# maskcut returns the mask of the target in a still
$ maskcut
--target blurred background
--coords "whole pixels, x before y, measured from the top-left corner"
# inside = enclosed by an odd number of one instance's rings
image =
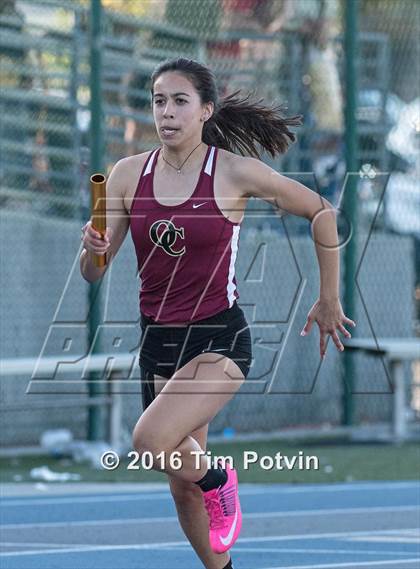
[[[339,223],[343,244],[341,286],[345,314],[358,322],[353,337],[414,339],[420,336],[420,228],[419,153],[420,127],[419,67],[419,3],[409,0],[358,0],[350,10],[346,0],[101,0],[3,0],[0,5],[0,185],[2,262],[1,266],[2,449],[36,451],[42,443],[51,446],[99,441],[130,446],[130,433],[141,411],[137,354],[139,345],[138,298],[139,281],[130,235],[101,283],[90,287],[79,274],[80,229],[90,216],[89,177],[97,167],[107,174],[118,159],[159,146],[150,105],[150,75],[156,64],[179,54],[205,62],[215,71],[221,97],[239,88],[270,104],[287,102],[288,114],[303,114],[296,142],[284,156],[263,159],[275,169],[315,190],[347,213]],[[318,294],[318,269],[308,221],[287,215],[279,218],[267,203],[251,199],[241,232],[241,244],[236,265],[240,304],[254,328],[254,363],[248,386],[213,421],[209,432],[222,440],[243,436],[294,433],[342,437],[358,434],[364,440],[392,440],[394,404],[392,380],[383,359],[356,352],[339,355],[330,340],[325,363],[320,367],[317,328],[304,340],[298,335]],[[41,363],[51,356],[69,362],[92,351],[115,358],[131,353],[134,364],[121,364],[113,375],[107,363],[93,390],[87,371],[72,377],[69,368],[44,369]],[[407,438],[418,436],[420,415],[420,372],[418,358],[403,362]],[[92,131],[93,116],[100,117],[101,130]],[[110,377],[120,380],[117,388],[110,386]]]

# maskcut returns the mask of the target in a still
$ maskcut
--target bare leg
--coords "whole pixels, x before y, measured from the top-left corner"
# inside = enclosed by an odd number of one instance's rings
[[[213,552],[210,546],[209,539],[209,523],[207,511],[205,509],[201,489],[195,484],[190,482],[186,482],[168,474],[168,478],[171,491],[177,511],[179,522],[187,538],[206,569],[221,569],[226,566],[230,558],[229,553],[218,554]],[[192,438],[200,445],[201,449],[205,451],[207,446],[207,442],[208,424],[190,433]],[[154,374],[156,396],[158,396],[168,380],[161,376]]]
[[[138,420],[133,432],[133,447],[141,454],[148,452],[153,458],[153,468],[164,472],[187,482],[195,482],[203,477],[208,469],[208,459],[200,445],[190,433],[208,424],[213,418],[235,394],[244,381],[244,377],[237,364],[228,358],[214,353],[209,353],[197,356],[174,374],[165,384],[159,394]]]
[[[168,474],[169,483],[171,491],[176,507],[180,524],[187,538],[206,569],[221,569],[225,567],[231,557],[227,552],[220,554],[214,553],[210,546],[209,539],[209,524],[208,515],[204,507],[202,492],[200,488],[193,483],[180,480]],[[206,450],[208,425],[191,433],[191,435],[200,445],[203,450]]]

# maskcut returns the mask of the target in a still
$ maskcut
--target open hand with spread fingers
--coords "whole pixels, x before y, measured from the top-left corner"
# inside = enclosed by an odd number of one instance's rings
[[[345,328],[345,324],[355,327],[357,323],[345,316],[339,299],[329,300],[324,300],[318,299],[309,311],[305,325],[301,332],[301,336],[305,336],[310,332],[314,322],[317,322],[320,332],[320,354],[323,359],[326,353],[327,339],[328,334],[331,336],[336,346],[339,351],[344,351],[344,347],[338,335],[338,330],[347,338],[351,338],[350,332]]]

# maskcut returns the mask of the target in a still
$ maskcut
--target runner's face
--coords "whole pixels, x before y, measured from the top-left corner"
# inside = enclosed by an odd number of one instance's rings
[[[155,124],[160,140],[167,145],[176,146],[189,139],[201,137],[201,130],[204,123],[200,120],[205,113],[205,108],[201,103],[199,95],[190,81],[180,73],[174,72],[166,72],[159,76],[154,84],[152,105]]]

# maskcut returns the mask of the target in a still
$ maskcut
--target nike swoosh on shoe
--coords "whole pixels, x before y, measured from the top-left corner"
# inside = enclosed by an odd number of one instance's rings
[[[220,536],[220,540],[223,545],[228,545],[232,539],[236,527],[238,515],[238,511],[236,510],[234,521],[230,530],[227,536],[226,537]]]

